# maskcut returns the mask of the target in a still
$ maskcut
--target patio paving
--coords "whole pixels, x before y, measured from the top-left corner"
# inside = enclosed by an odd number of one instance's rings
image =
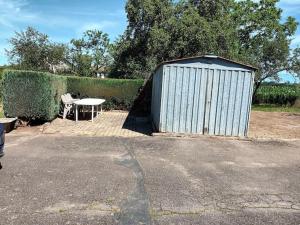
[[[74,136],[78,135],[106,137],[112,136],[119,137],[139,137],[146,136],[151,134],[151,127],[146,118],[138,118],[130,117],[128,112],[122,111],[111,111],[107,112],[103,112],[98,118],[94,118],[94,123],[87,119],[82,119],[76,123],[74,120],[68,119],[62,120],[64,119],[58,118],[50,123],[45,125],[43,129],[43,134],[59,134],[69,136]],[[87,115],[87,118],[90,118],[90,115]]]
[[[72,117],[64,120],[59,117],[50,123],[43,125],[41,129],[43,134],[55,134],[69,136],[85,136],[108,137],[142,137],[152,135],[152,130],[151,125],[147,119],[148,118],[139,118],[131,117],[127,111],[107,111],[102,113],[99,117],[95,119],[93,123],[90,121],[91,115],[86,112],[86,118],[82,118],[76,123]],[[300,136],[300,114],[272,112],[259,112],[253,111],[251,115],[249,134],[249,138],[291,140],[299,140]],[[276,123],[273,122],[276,118]],[[169,136],[173,135],[167,134]],[[270,120],[270,118],[274,119]],[[20,128],[18,130],[19,133]]]

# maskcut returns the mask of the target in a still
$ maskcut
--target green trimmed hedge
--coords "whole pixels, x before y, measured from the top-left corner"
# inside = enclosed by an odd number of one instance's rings
[[[2,83],[2,79],[4,70],[1,68],[0,69],[0,104],[2,102],[3,88]]]
[[[11,117],[17,117],[32,120],[36,119],[40,120],[51,121],[58,115],[61,101],[61,95],[68,92],[77,95],[82,98],[87,97],[106,98],[106,102],[104,106],[107,109],[124,109],[129,110],[132,106],[138,94],[140,89],[143,85],[143,80],[102,79],[74,77],[70,76],[61,76],[48,73],[28,71],[10,70],[6,70],[3,75],[3,105],[6,116]]]
[[[3,104],[5,115],[9,117],[17,117],[32,120],[42,120],[49,121],[54,119],[58,115],[60,106],[60,99],[62,94],[66,93],[67,89],[66,82],[66,78],[61,76],[57,76],[47,73],[28,71],[6,70],[3,75]]]
[[[102,98],[106,99],[106,103],[103,105],[107,109],[117,109],[130,110],[138,94],[140,89],[143,85],[143,80],[114,79],[99,79],[93,78],[71,77],[67,77],[67,88],[69,93],[77,94],[78,92],[80,95],[80,97],[87,97]]]

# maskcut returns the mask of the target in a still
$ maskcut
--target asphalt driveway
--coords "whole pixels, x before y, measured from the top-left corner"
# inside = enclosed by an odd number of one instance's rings
[[[132,225],[139,224],[167,225],[174,224],[252,224],[300,224],[300,141],[283,142],[275,141],[245,141],[204,137],[195,139],[156,137],[126,138],[102,137],[68,137],[38,134],[34,136],[23,136],[11,135],[7,137],[6,155],[2,161],[4,169],[0,171],[0,224],[6,225],[13,224],[110,224]]]

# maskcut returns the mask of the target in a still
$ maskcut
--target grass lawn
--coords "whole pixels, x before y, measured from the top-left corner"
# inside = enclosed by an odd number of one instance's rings
[[[253,105],[252,108],[253,111],[257,111],[274,112],[285,112],[296,113],[300,113],[300,108],[298,107],[288,107],[272,105]]]

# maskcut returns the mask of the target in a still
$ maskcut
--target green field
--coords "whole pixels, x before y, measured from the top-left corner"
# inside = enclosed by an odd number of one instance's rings
[[[259,104],[259,105],[263,104],[270,105],[286,106],[290,106],[294,105],[295,101],[300,98],[300,88],[299,84],[271,84],[273,85],[267,84],[263,84],[258,90],[253,100],[254,104]]]
[[[300,113],[300,108],[298,107],[288,107],[272,105],[253,105],[252,107],[252,111],[256,111],[273,112],[285,112],[296,113]]]

